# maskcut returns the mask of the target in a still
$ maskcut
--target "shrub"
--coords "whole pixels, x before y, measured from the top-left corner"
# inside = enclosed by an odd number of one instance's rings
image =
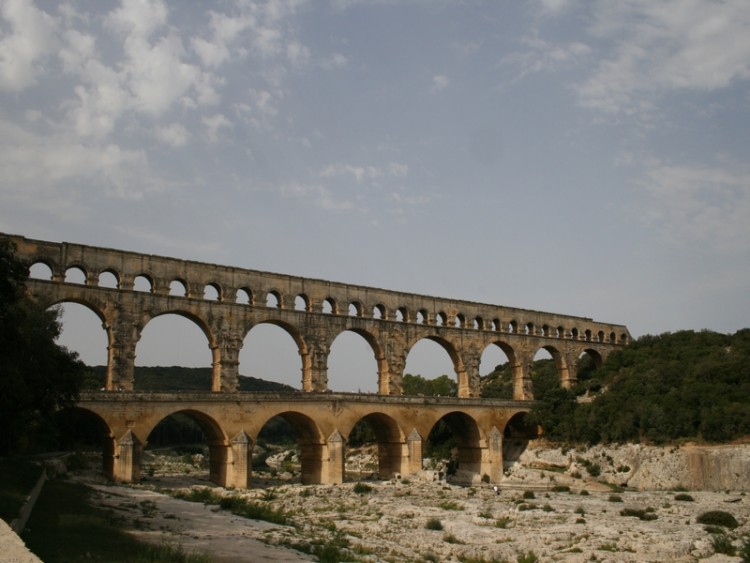
[[[741,559],[741,563],[750,563],[750,534],[746,534],[743,539],[742,543],[737,554]]]
[[[689,502],[694,501],[694,498],[690,495],[686,493],[679,493],[675,495],[674,499],[678,501],[687,501]]]
[[[459,503],[452,501],[447,500],[440,503],[439,507],[444,510],[454,510],[461,511],[464,507]]]
[[[622,497],[618,495],[614,494],[611,494],[608,499],[610,503],[611,502],[615,502],[622,503],[623,501]]]
[[[712,546],[715,553],[723,554],[733,556],[736,552],[736,548],[732,543],[732,539],[723,534],[714,534],[712,537]]]
[[[552,491],[555,492],[570,492],[570,487],[566,485],[557,485],[553,487],[552,486]]]
[[[717,510],[702,513],[697,518],[697,522],[706,525],[720,526],[732,529],[737,528],[739,524],[733,515],[728,512]]]
[[[653,509],[646,509],[626,508],[620,511],[620,516],[632,517],[636,517],[642,520],[647,521],[655,520],[659,517],[653,512]]]
[[[498,518],[495,522],[495,527],[498,528],[504,529],[508,527],[508,525],[512,522],[511,518],[505,516]]]
[[[443,526],[441,521],[439,519],[435,518],[430,518],[426,523],[425,528],[429,530],[439,531],[443,531]]]
[[[517,563],[537,563],[539,560],[535,553],[533,551],[529,551],[523,554],[519,554],[517,557]]]
[[[373,487],[367,484],[360,481],[355,484],[353,488],[353,492],[357,494],[366,494],[372,491]]]
[[[533,491],[524,491],[523,496],[524,499],[534,499],[535,497],[535,495]]]

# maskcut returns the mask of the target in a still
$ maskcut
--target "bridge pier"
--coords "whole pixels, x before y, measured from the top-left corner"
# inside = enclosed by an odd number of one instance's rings
[[[422,438],[416,428],[414,428],[407,438],[406,447],[408,453],[406,465],[402,461],[402,473],[409,475],[417,474],[418,472],[422,470],[423,460]]]
[[[494,425],[488,435],[487,442],[487,446],[483,453],[481,476],[488,475],[490,483],[499,483],[503,477],[503,433]]]
[[[128,482],[136,481],[140,479],[142,453],[143,449],[143,444],[131,430],[128,430],[117,442],[112,476],[115,481]]]

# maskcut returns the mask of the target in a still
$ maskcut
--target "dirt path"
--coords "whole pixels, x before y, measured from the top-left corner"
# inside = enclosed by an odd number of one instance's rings
[[[315,561],[312,557],[293,550],[267,545],[258,539],[270,532],[294,534],[293,528],[237,517],[225,511],[216,511],[200,503],[178,500],[157,492],[142,489],[120,486],[91,485],[96,492],[92,499],[102,506],[114,509],[129,522],[128,529],[140,539],[157,544],[163,543],[181,545],[185,551],[208,554],[215,562],[228,563],[274,561],[292,562]]]

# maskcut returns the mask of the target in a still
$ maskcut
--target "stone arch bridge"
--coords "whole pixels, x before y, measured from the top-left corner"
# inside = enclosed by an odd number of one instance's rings
[[[50,271],[49,279],[30,279],[27,286],[30,295],[46,307],[70,301],[87,306],[100,318],[109,342],[105,391],[83,394],[80,405],[101,421],[111,442],[112,463],[106,462],[113,477],[126,480],[137,478],[140,465],[139,453],[158,417],[184,411],[200,422],[211,441],[212,477],[220,482],[246,487],[249,470],[237,469],[247,462],[243,448],[252,448],[257,422],[272,403],[298,430],[303,451],[303,472],[309,481],[338,482],[342,475],[338,460],[348,433],[341,414],[349,411],[386,429],[379,438],[380,464],[387,473],[411,471],[422,461],[416,443],[427,436],[429,421],[451,420],[466,441],[461,454],[465,464],[495,480],[502,465],[502,443],[513,417],[528,410],[533,399],[530,368],[536,352],[547,349],[556,364],[561,386],[568,387],[576,382],[577,360],[586,353],[598,363],[631,340],[626,326],[597,322],[588,318],[435,297],[77,244],[52,242],[0,234],[15,245],[17,256],[31,266],[43,263]],[[211,393],[167,395],[134,392],[135,347],[147,322],[163,314],[178,314],[195,322],[204,333],[212,353]],[[278,325],[292,336],[300,353],[301,394],[271,400],[238,393],[239,357],[244,338],[254,326],[264,323]],[[327,375],[328,356],[334,339],[345,330],[357,333],[369,343],[377,365],[378,395],[331,395]],[[418,398],[402,396],[404,368],[409,350],[423,338],[439,343],[451,357],[458,385],[458,398]],[[481,399],[479,364],[484,349],[498,345],[508,358],[513,374],[513,402]],[[84,283],[70,283],[70,270],[83,272]]]

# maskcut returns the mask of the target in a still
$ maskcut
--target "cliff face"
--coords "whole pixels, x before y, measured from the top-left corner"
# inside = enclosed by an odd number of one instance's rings
[[[608,483],[644,490],[672,490],[680,488],[691,490],[722,491],[750,491],[750,444],[707,446],[690,444],[682,446],[657,447],[632,444],[613,446],[600,446],[564,450],[539,444],[531,444],[516,463],[507,468],[511,475],[521,469],[549,469],[572,477],[593,478]]]

